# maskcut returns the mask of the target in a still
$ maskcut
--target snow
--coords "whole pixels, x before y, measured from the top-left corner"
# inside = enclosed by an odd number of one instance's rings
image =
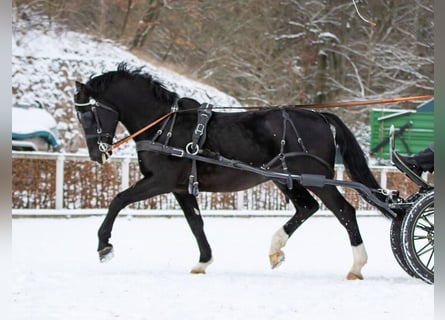
[[[330,32],[321,32],[318,37],[321,39],[325,38],[330,39],[338,43],[340,43],[340,41],[338,37],[332,33]]]
[[[52,132],[55,127],[56,127],[56,123],[53,117],[49,113],[42,109],[34,108],[30,108],[12,107],[12,133],[32,133],[38,131],[45,131]]]
[[[107,39],[98,39],[88,35],[60,29],[57,25],[53,24],[46,29],[39,29],[31,30],[24,28],[27,32],[14,32],[12,38],[12,53],[15,58],[25,58],[35,60],[44,60],[49,61],[60,60],[77,61],[84,64],[89,65],[89,71],[84,76],[86,81],[93,74],[98,74],[105,70],[115,70],[118,63],[124,61],[136,67],[144,66],[144,70],[161,80],[170,90],[175,91],[181,95],[191,97],[203,102],[208,101],[230,107],[241,107],[237,100],[210,86],[204,84],[162,67],[156,66],[140,59],[127,50],[124,46]],[[34,75],[29,73],[24,76],[18,70],[22,65],[13,63],[13,82],[28,82],[27,75]],[[47,79],[42,79],[42,73],[38,71],[36,83],[46,80],[53,83],[59,79],[53,79],[51,73],[46,75]],[[49,68],[46,64],[42,70],[35,66],[36,70],[44,71]],[[20,26],[21,22],[16,23],[17,30]],[[68,70],[61,74],[63,78]],[[67,78],[58,81],[63,82]]]
[[[102,216],[72,219],[12,219],[13,305],[12,319],[31,319],[35,320],[68,319],[259,319],[359,319],[364,320],[433,319],[434,287],[409,277],[398,265],[392,254],[389,243],[389,231],[390,223],[387,219],[374,217],[360,217],[359,222],[369,257],[368,263],[363,270],[365,281],[346,281],[345,276],[352,263],[352,253],[345,231],[335,218],[315,217],[307,221],[290,239],[285,249],[286,260],[276,271],[269,268],[267,255],[272,234],[285,222],[287,218],[205,218],[205,228],[216,261],[207,269],[207,275],[191,275],[188,270],[197,263],[198,249],[184,218],[117,218],[111,241],[115,249],[115,259],[100,265],[96,251],[96,232],[102,220]]]
[[[36,29],[32,30],[26,29],[26,33],[14,32],[12,38],[13,68],[13,85],[27,85],[34,80],[37,90],[40,82],[59,83],[67,80],[67,73],[71,73],[67,67],[63,68],[56,78],[52,77],[58,68],[47,64],[57,64],[57,60],[74,62],[85,81],[93,74],[98,75],[104,71],[115,70],[118,63],[124,61],[135,67],[143,66],[145,71],[162,81],[168,89],[172,90],[183,96],[187,96],[203,102],[209,102],[229,107],[240,107],[239,101],[210,86],[204,84],[162,67],[156,66],[140,59],[127,50],[124,46],[107,39],[98,39],[88,35],[60,29],[56,24],[44,29]],[[27,60],[28,64],[32,61],[34,72],[23,73],[19,71],[22,66],[21,60]],[[36,94],[30,91],[29,95]],[[84,66],[77,66],[82,63]]]
[[[302,37],[306,35],[306,32],[301,32],[297,34],[288,34],[280,35],[275,37],[275,40],[290,39],[297,39]]]

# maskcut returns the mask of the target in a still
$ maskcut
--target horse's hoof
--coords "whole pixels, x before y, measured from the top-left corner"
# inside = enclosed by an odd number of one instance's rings
[[[206,271],[202,269],[196,268],[197,269],[193,268],[190,272],[192,274],[206,274]]]
[[[98,251],[99,255],[100,262],[103,263],[110,261],[114,256],[113,246],[108,246]]]
[[[195,265],[190,272],[192,274],[206,274],[206,269],[212,262],[213,264],[213,258],[212,258],[207,262],[200,262]]]
[[[285,256],[284,252],[280,250],[281,251],[276,252],[273,254],[269,255],[270,264],[272,269],[274,269],[281,265],[284,260],[285,260]]]
[[[362,280],[364,279],[362,275],[361,274],[357,274],[350,272],[349,272],[347,276],[347,280]]]

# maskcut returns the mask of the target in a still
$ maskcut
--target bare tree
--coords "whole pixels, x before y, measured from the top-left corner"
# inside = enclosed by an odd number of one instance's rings
[[[155,26],[160,24],[159,18],[160,14],[160,11],[163,6],[163,1],[159,0],[147,0],[145,9],[142,17],[139,22],[139,26],[136,31],[130,45],[130,49],[136,48],[140,48],[144,43],[147,36],[150,32]]]
[[[63,22],[69,29],[93,33],[98,36],[119,39],[141,54],[175,67],[232,95],[247,104],[283,104],[317,102],[357,98],[432,93],[434,80],[433,0],[395,0],[355,1],[362,15],[376,22],[375,28],[364,22],[357,13],[351,0],[309,0],[305,1],[291,0],[276,1],[272,0],[219,1],[205,0],[79,0],[64,1],[44,0],[13,0],[17,19],[32,15],[40,15],[47,20]]]

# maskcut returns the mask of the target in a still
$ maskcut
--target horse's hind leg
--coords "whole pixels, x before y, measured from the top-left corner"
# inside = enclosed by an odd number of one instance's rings
[[[318,203],[305,188],[295,182],[292,190],[289,189],[284,185],[277,182],[276,185],[290,200],[296,208],[295,214],[281,227],[273,235],[269,253],[269,258],[272,269],[278,267],[284,259],[284,253],[281,249],[285,246],[289,238],[300,225],[319,209]]]
[[[203,225],[203,220],[195,196],[188,194],[182,194],[174,193],[174,195],[181,207],[185,215],[187,221],[198,244],[200,255],[199,262],[192,268],[191,273],[197,274],[201,273],[205,273],[207,267],[213,262],[211,249],[204,232]]]
[[[326,186],[323,188],[317,188],[311,189],[335,215],[342,225],[346,228],[351,244],[353,256],[353,264],[347,276],[347,280],[354,280],[358,279],[362,280],[363,278],[361,271],[363,267],[367,262],[367,254],[359,229],[356,217],[356,211],[346,200],[340,193],[336,187],[332,186]]]

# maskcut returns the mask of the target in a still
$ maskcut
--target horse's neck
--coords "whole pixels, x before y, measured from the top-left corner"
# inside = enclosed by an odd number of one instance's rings
[[[186,110],[197,110],[200,106],[200,104],[196,101],[190,98],[181,98],[178,102],[179,110],[185,111]]]
[[[131,134],[135,133],[142,128],[151,124],[156,128],[159,120],[166,115],[171,112],[171,107],[168,102],[160,101],[158,99],[154,100],[151,96],[149,100],[145,99],[140,102],[124,104],[126,108],[122,108],[122,113],[121,122]]]

